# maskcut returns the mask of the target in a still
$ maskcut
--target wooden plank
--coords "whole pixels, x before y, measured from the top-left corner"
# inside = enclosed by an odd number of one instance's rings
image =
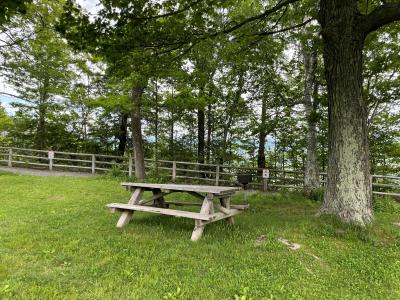
[[[195,222],[195,227],[192,233],[191,240],[192,241],[198,241],[201,237],[203,233],[205,224],[202,224],[200,219],[196,219]],[[207,194],[207,195],[204,199],[200,212],[200,214],[209,215],[210,213],[213,198],[213,194]]]
[[[165,196],[166,195],[173,193],[175,191],[169,191],[167,192],[159,192],[159,193],[154,195],[150,198],[141,200],[139,203],[140,205],[144,205],[144,204],[148,203]]]
[[[140,183],[122,183],[122,186],[127,186],[144,188],[155,189],[165,189],[177,191],[185,191],[203,193],[210,193],[215,195],[228,194],[232,194],[237,191],[241,190],[241,188],[237,187],[210,186],[202,185],[190,185],[168,184],[162,184]]]
[[[117,226],[118,228],[122,228],[124,226],[129,222],[132,216],[133,212],[131,211],[124,211],[121,215],[121,216],[118,222],[117,221]],[[143,193],[143,189],[139,188],[137,188],[132,195],[128,203],[128,205],[133,205],[138,204]]]
[[[171,201],[167,201],[166,203],[178,206],[201,206],[202,204],[203,203],[187,202]]]
[[[228,219],[243,212],[243,210],[233,209],[231,208],[230,210],[230,214],[225,214],[221,212],[215,213],[212,215],[213,217],[211,220],[205,221],[204,220],[200,221],[200,225],[202,226],[224,219]]]
[[[207,221],[212,219],[213,215],[206,214],[186,211],[162,208],[148,206],[136,205],[117,203],[111,203],[113,204],[108,204],[107,207],[121,210],[132,211],[141,211],[145,212],[161,214],[165,215],[169,215],[178,217],[182,217]]]
[[[240,210],[244,210],[249,208],[249,204],[242,205],[238,205],[234,204],[236,205],[231,204],[231,208],[237,209]]]
[[[228,216],[231,215],[231,209],[230,202],[231,198],[229,197],[225,197],[227,198],[220,198],[221,209],[223,207],[221,210],[223,214],[228,215]],[[227,220],[229,224],[234,224],[234,219],[233,217],[229,217]],[[225,208],[225,212],[224,210]]]

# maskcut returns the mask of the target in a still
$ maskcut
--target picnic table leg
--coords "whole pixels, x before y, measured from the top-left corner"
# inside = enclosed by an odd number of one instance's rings
[[[117,223],[117,227],[120,228],[121,228],[127,224],[128,224],[132,216],[133,212],[134,211],[123,211]],[[132,205],[138,204],[140,200],[143,193],[143,189],[140,188],[136,188],[127,204],[134,204]]]
[[[230,209],[230,202],[231,198],[229,197],[225,198],[220,198],[220,202],[221,206],[226,207],[224,208]],[[226,219],[229,224],[234,224],[234,218],[232,217],[230,217]]]
[[[213,209],[213,194],[207,194],[203,201],[203,203],[200,212],[202,214],[210,214],[212,209]],[[195,220],[195,227],[192,233],[191,240],[194,241],[198,241],[201,237],[203,233],[205,225],[201,224],[201,220]]]
[[[165,202],[164,197],[160,197],[162,198],[155,199],[153,203],[154,206],[157,207],[163,208],[167,208],[170,206]],[[154,196],[161,193],[161,189],[153,189],[152,192]]]

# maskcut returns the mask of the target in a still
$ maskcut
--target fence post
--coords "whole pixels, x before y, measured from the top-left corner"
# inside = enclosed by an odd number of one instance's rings
[[[92,174],[95,174],[96,168],[96,159],[95,154],[92,154],[92,163],[91,170]]]
[[[173,161],[172,174],[172,180],[175,181],[176,179],[176,161]]]
[[[268,189],[268,179],[267,178],[263,178],[263,190],[265,193]]]
[[[8,163],[8,167],[12,167],[12,157],[13,151],[11,147],[9,148]]]
[[[52,171],[53,169],[53,159],[51,158],[49,158],[49,170]]]
[[[220,167],[218,164],[216,168],[216,172],[215,185],[217,186],[219,185],[220,173]]]
[[[263,190],[265,193],[268,189],[268,180],[270,176],[270,174],[269,169],[263,169],[262,172],[263,189]]]
[[[132,160],[132,156],[133,155],[129,154],[128,159],[128,176],[131,177],[132,175],[132,167],[133,163]]]

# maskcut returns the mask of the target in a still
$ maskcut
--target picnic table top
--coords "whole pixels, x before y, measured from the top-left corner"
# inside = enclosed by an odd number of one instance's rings
[[[200,193],[209,193],[217,195],[226,194],[232,194],[242,189],[239,187],[230,187],[218,186],[196,185],[170,184],[145,183],[144,183],[125,182],[121,184],[122,186],[135,187],[145,188],[152,189],[159,189],[177,191],[197,192]]]

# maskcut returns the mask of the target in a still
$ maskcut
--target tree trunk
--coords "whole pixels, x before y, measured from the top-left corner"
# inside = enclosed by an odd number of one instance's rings
[[[205,149],[205,143],[204,139],[205,133],[205,114],[204,109],[198,109],[197,112],[197,118],[198,124],[197,129],[198,148],[197,146],[198,162],[200,163],[204,163]]]
[[[156,79],[155,82],[155,140],[154,155],[154,159],[156,162],[156,171],[158,171],[158,152],[159,132],[159,110],[158,91],[158,83]]]
[[[325,69],[328,91],[329,120],[328,147],[329,151],[328,162],[327,183],[323,206],[320,212],[337,215],[345,222],[363,225],[370,223],[373,219],[371,182],[368,147],[367,120],[367,106],[362,96],[362,52],[365,35],[357,31],[357,1],[343,1],[337,2],[330,0],[321,0],[319,20],[321,24],[324,43],[324,53]]]
[[[174,116],[172,111],[170,114],[170,126],[169,143],[169,148],[170,156],[171,160],[175,160],[174,143]]]
[[[261,122],[259,130],[259,143],[257,159],[257,168],[260,169],[264,169],[265,167],[265,145],[267,132],[266,127],[266,121],[267,97],[265,94],[262,99],[261,121]],[[262,175],[262,171],[258,169],[258,175],[260,176]]]
[[[37,129],[36,140],[35,145],[36,143],[36,148],[41,150],[45,148],[46,138],[46,121],[45,123],[46,107],[45,109],[46,104],[41,102],[39,105],[38,110],[38,120]]]
[[[316,97],[318,93],[313,91],[317,84],[315,78],[317,63],[317,53],[314,51],[310,52],[303,48],[304,68],[305,75],[304,86],[304,103],[307,122],[307,155],[305,169],[304,186],[306,190],[319,188],[320,184],[319,175],[319,167],[317,155],[317,135],[316,124],[317,102]]]
[[[119,128],[118,137],[117,137],[119,142],[118,145],[118,155],[123,156],[125,152],[127,142],[127,138],[128,130],[127,131],[128,124],[128,120],[129,114],[122,112],[124,113],[120,113],[119,120]]]
[[[134,86],[131,90],[132,112],[131,121],[133,146],[135,163],[135,175],[137,179],[141,181],[144,180],[145,176],[144,152],[143,141],[141,126],[141,105],[142,95],[144,91],[144,87]]]
[[[206,157],[207,163],[211,163],[210,159],[211,157],[211,146],[212,128],[212,108],[211,104],[208,105],[207,116],[207,143],[206,141],[207,147],[207,152]]]

